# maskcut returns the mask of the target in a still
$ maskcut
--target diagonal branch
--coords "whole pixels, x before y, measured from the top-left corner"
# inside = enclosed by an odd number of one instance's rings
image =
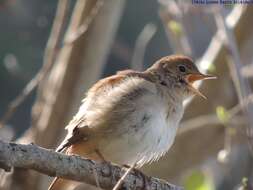
[[[0,140],[0,167],[8,171],[13,167],[32,169],[50,176],[55,176],[87,183],[92,185],[96,185],[96,179],[102,188],[108,189],[112,189],[117,182],[125,172],[123,168],[105,162],[101,163],[86,159],[83,159],[79,156],[69,156],[61,153],[57,153],[53,151],[42,148],[32,144],[27,145],[23,145],[14,143],[7,143]],[[165,181],[151,177],[146,176],[139,171],[135,170],[128,174],[124,181],[121,188],[126,190],[135,189],[164,190],[183,190],[183,188],[170,184]]]
[[[68,12],[69,0],[61,0],[63,1],[59,1],[56,14],[52,28],[52,30],[49,38],[45,52],[43,63],[43,67],[41,69],[35,76],[24,88],[20,93],[15,99],[11,101],[6,111],[2,117],[0,119],[0,128],[4,126],[9,120],[16,111],[17,109],[31,93],[47,75],[49,71],[50,71],[52,67],[57,54],[57,49],[59,45],[61,37],[62,32],[64,28],[65,21],[68,14]]]

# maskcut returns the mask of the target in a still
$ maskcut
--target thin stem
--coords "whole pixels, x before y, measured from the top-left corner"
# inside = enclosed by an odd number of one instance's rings
[[[43,66],[40,70],[35,76],[25,87],[21,92],[15,99],[11,101],[7,109],[7,110],[1,118],[0,121],[0,128],[4,126],[9,120],[16,111],[17,109],[31,93],[45,77],[51,69],[55,59],[57,55],[57,50],[60,42],[60,38],[64,27],[65,19],[67,15],[69,4],[69,0],[60,0],[58,4],[56,13],[52,29],[47,45],[45,52],[43,64]]]

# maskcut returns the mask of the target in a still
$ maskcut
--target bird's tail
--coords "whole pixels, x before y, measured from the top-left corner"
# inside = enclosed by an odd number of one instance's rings
[[[72,144],[74,141],[66,140],[68,141],[63,141],[59,147],[57,148],[57,152],[61,152],[66,151],[66,154],[69,155],[79,155],[89,159],[95,160],[100,161],[98,160],[103,160],[101,154],[98,154],[98,152],[96,148],[95,147],[95,143],[91,141],[88,142],[82,141],[78,143]],[[64,179],[56,177],[52,182],[49,187],[48,190],[62,190],[73,189],[81,183],[76,181]],[[71,145],[71,147],[67,147],[70,145]]]

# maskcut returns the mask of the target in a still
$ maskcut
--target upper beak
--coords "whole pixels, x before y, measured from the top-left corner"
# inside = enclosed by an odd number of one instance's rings
[[[198,89],[193,86],[193,83],[196,81],[210,79],[216,79],[217,77],[212,75],[208,75],[200,73],[195,73],[197,74],[189,74],[185,76],[185,81],[187,82],[188,86],[189,87],[191,91],[200,96],[204,98],[205,99],[207,99],[206,96],[201,93]]]

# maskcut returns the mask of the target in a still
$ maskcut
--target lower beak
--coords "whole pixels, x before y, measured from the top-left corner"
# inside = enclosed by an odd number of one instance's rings
[[[207,99],[206,96],[201,93],[198,89],[193,86],[193,84],[195,81],[204,80],[210,79],[214,79],[218,78],[212,75],[207,75],[199,73],[197,74],[190,74],[186,75],[185,80],[187,83],[190,90],[197,95],[198,95],[204,98],[205,99]]]

